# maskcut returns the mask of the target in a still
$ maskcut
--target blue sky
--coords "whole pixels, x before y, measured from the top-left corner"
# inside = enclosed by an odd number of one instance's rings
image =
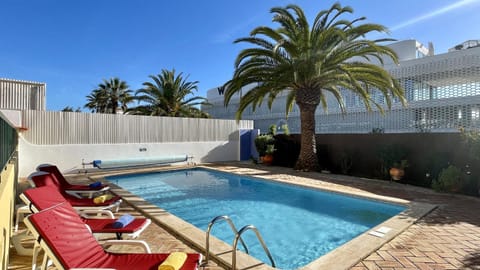
[[[148,0],[84,0],[80,1],[32,0],[2,0],[0,6],[0,78],[47,82],[47,110],[60,110],[66,106],[81,107],[86,103],[86,96],[103,80],[116,76],[127,82],[133,91],[141,87],[141,83],[149,80],[148,75],[156,75],[163,69],[174,69],[189,76],[190,81],[199,81],[199,95],[206,96],[207,90],[222,84],[232,76],[234,59],[242,47],[232,42],[237,38],[247,36],[252,29],[261,25],[272,26],[270,8],[294,3],[300,5],[311,19],[318,11],[329,8],[336,1],[252,0],[235,1],[217,0],[182,0],[170,1]],[[469,39],[480,39],[478,27],[478,17],[480,13],[480,0],[453,1],[449,0],[378,0],[354,1],[339,1],[343,5],[350,5],[354,10],[353,18],[367,16],[367,21],[385,25],[391,30],[390,37],[397,39],[415,39],[427,45],[430,40],[434,43],[436,54],[445,53],[450,47]]]

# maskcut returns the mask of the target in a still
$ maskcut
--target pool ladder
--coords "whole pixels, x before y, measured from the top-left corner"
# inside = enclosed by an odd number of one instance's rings
[[[261,236],[258,230],[255,226],[251,225],[247,225],[243,227],[238,231],[235,226],[232,220],[228,216],[224,215],[222,216],[217,216],[209,223],[206,236],[206,254],[205,263],[208,263],[210,254],[209,249],[210,245],[209,241],[211,229],[212,229],[213,225],[220,221],[225,220],[230,226],[235,235],[235,238],[233,243],[232,262],[232,269],[235,270],[236,268],[236,254],[238,242],[239,240],[244,248],[246,253],[249,254],[249,252],[247,247],[241,236],[245,231],[252,230],[256,234],[257,238],[262,246],[271,263],[272,267],[276,267],[273,258]]]

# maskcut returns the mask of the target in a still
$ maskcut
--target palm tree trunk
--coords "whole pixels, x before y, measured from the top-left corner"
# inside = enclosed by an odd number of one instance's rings
[[[112,105],[111,103],[112,109],[112,114],[116,114],[117,113],[118,103],[118,99],[116,97],[112,97]],[[117,94],[115,93],[114,93],[115,95]]]
[[[301,128],[301,145],[300,154],[294,168],[297,170],[308,171],[316,171],[319,169],[317,153],[316,149],[315,128],[315,112],[318,104],[306,103],[301,103],[297,101],[300,110]]]

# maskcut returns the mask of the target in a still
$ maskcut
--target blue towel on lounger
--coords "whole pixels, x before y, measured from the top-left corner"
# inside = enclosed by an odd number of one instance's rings
[[[92,188],[97,188],[102,186],[102,183],[97,181],[98,182],[96,182],[89,184],[89,187]]]
[[[128,214],[124,214],[126,215],[123,215],[119,218],[113,223],[112,227],[117,229],[119,228],[123,228],[129,224],[134,220],[134,217]]]

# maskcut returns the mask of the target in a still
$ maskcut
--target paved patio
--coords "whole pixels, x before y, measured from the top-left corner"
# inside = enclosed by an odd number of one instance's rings
[[[391,182],[336,175],[305,172],[297,172],[287,168],[269,167],[247,163],[232,163],[211,165],[213,167],[227,171],[260,176],[267,178],[282,179],[286,181],[308,181],[320,186],[331,188],[336,188],[359,194],[370,194],[400,198],[406,200],[436,204],[437,208],[382,247],[362,260],[350,269],[356,270],[371,269],[399,270],[422,269],[480,269],[480,199],[466,196],[437,193],[427,189]],[[139,237],[151,244],[153,252],[166,252],[174,250],[192,251],[193,249],[180,241],[154,223]],[[30,258],[17,256],[12,252],[9,269],[30,269]],[[135,213],[135,210],[125,205],[121,211]],[[222,268],[215,265],[204,268],[214,270]]]

